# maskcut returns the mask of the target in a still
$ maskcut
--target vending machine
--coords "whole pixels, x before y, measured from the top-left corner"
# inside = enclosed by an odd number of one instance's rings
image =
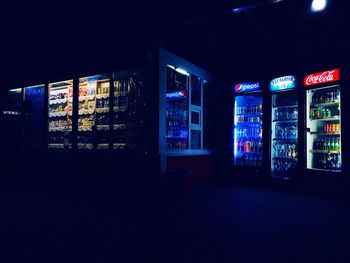
[[[277,178],[290,180],[296,172],[298,167],[298,155],[299,151],[298,142],[298,94],[296,88],[297,88],[295,76],[290,75],[273,79],[270,83],[271,101],[271,131],[270,142],[271,174],[272,178]]]
[[[261,82],[256,82],[252,83],[244,83],[235,85],[233,89],[235,96],[234,103],[233,148],[234,166],[241,167],[256,167],[254,168],[262,167],[263,157],[263,101],[262,86]]]
[[[311,74],[304,77],[304,82],[306,101],[306,169],[311,170],[322,171],[334,173],[342,171],[341,136],[341,99],[340,72],[339,68],[327,71]]]

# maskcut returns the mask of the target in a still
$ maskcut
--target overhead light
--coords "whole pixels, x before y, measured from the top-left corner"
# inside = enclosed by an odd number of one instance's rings
[[[236,8],[232,10],[234,13],[237,13],[242,11],[242,8]]]
[[[179,68],[174,69],[179,73],[185,75],[187,75],[188,77],[189,73],[183,69]]]
[[[233,14],[234,13],[238,13],[247,11],[255,9],[272,4],[284,1],[285,0],[269,0],[267,1],[266,1],[259,3],[243,6],[232,9]]]
[[[168,64],[167,67],[171,68],[171,69],[175,70],[175,67],[171,65]]]
[[[324,10],[327,4],[327,1],[325,0],[313,0],[311,7],[311,9],[313,12],[317,12],[322,11]]]
[[[17,93],[21,93],[22,89],[21,88],[18,88],[9,90],[11,92]]]

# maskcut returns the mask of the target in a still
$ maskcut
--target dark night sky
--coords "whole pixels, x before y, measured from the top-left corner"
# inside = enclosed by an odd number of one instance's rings
[[[344,56],[345,48],[349,43],[344,32],[346,26],[344,6],[340,6],[342,2],[333,0],[327,12],[320,15],[311,15],[308,10],[309,0],[287,0],[259,8],[248,13],[230,14],[230,10],[238,6],[265,1],[253,0],[220,0],[208,2],[179,0],[170,2],[165,0],[160,4],[155,1],[117,1],[112,3],[97,1],[93,4],[82,3],[80,4],[61,1],[41,3],[30,2],[4,7],[1,18],[2,46],[1,50],[2,70],[0,81],[0,88],[14,87],[62,77],[98,73],[133,64],[134,60],[144,56],[146,50],[159,46],[160,28],[165,28],[165,47],[212,71],[220,76],[225,76],[230,79],[242,81],[248,78],[261,78],[273,74],[282,74],[297,71],[305,71],[314,67],[339,63]]]

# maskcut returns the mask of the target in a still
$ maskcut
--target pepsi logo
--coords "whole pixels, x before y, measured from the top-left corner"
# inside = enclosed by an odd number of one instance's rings
[[[241,90],[242,88],[242,84],[237,84],[235,87],[235,91],[237,92]]]

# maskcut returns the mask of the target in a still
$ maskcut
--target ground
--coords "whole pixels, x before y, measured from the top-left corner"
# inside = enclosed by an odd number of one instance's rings
[[[219,262],[350,262],[350,214],[346,203],[323,196],[309,195],[280,190],[245,186],[219,186],[198,185],[193,188],[192,198],[181,199],[182,193],[154,191],[152,197],[139,195],[129,196],[83,194],[73,195],[6,191],[1,193],[0,198],[1,219],[0,223],[1,249],[0,262]],[[169,199],[170,193],[177,196]],[[157,193],[162,193],[164,197],[159,197]]]

